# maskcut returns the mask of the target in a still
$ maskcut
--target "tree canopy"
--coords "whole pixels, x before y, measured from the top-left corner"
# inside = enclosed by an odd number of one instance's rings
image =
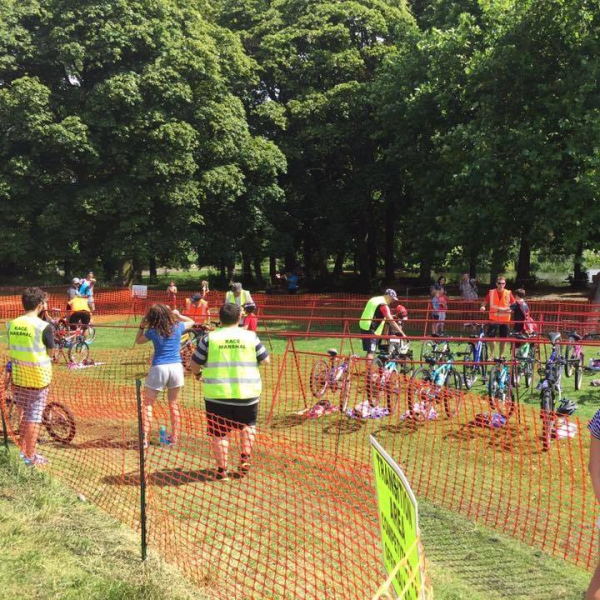
[[[263,261],[280,259],[289,268],[302,263],[309,280],[322,287],[336,281],[345,263],[352,263],[361,289],[367,290],[382,268],[390,281],[397,266],[418,270],[426,280],[432,268],[490,269],[494,274],[514,260],[519,280],[532,277],[532,251],[573,257],[576,277],[584,250],[597,246],[600,205],[598,200],[600,7],[598,0],[218,0],[208,3],[186,0],[23,0],[5,0],[0,7],[0,126],[0,269],[6,274],[60,267],[68,277],[75,269],[99,266],[110,278],[160,264],[186,266],[192,256],[230,276],[234,263],[242,262],[245,275],[260,280]]]

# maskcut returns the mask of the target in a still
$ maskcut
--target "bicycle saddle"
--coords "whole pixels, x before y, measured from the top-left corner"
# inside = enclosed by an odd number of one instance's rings
[[[338,353],[337,349],[333,348],[331,348],[327,350],[327,354],[331,357],[333,358],[337,356],[338,354]]]
[[[425,360],[426,363],[432,366],[434,366],[436,363],[437,365],[437,360],[433,357],[427,357]]]
[[[550,342],[554,345],[555,344],[561,340],[561,333],[559,332],[549,332],[548,334],[548,338]]]

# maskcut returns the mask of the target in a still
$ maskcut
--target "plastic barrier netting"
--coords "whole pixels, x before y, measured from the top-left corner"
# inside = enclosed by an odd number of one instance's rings
[[[484,416],[491,412],[486,397],[449,389],[437,396],[434,411],[415,418],[419,401],[429,388],[400,374],[392,387],[381,391],[382,405],[392,398],[392,414],[376,419],[354,418],[337,410],[343,392],[349,409],[361,405],[371,393],[365,359],[350,360],[346,385],[340,381],[322,394],[332,410],[311,415],[310,408],[315,405],[313,369],[316,362],[331,360],[327,354],[299,351],[289,342],[285,352],[262,370],[264,389],[259,417],[258,436],[247,476],[237,470],[241,449],[235,435],[230,450],[231,479],[217,482],[202,398],[202,382],[188,374],[180,399],[182,434],[177,449],[160,443],[160,427],[170,428],[169,406],[163,397],[155,405],[146,462],[148,542],[215,598],[383,598],[390,589],[381,587],[387,576],[383,571],[368,436],[373,433],[388,452],[401,465],[418,496],[577,565],[591,568],[597,545],[594,498],[587,474],[588,440],[583,422],[576,418],[554,423],[578,434],[553,440],[549,448],[543,448],[539,406],[520,404],[504,425],[497,427]],[[53,409],[41,418],[42,442],[37,449],[51,461],[44,468],[134,529],[140,528],[138,426],[135,381],[145,377],[149,364],[149,349],[97,348],[89,364],[61,361],[55,366],[47,403]],[[18,443],[21,424],[16,416],[14,388],[6,381],[0,401],[11,438]]]

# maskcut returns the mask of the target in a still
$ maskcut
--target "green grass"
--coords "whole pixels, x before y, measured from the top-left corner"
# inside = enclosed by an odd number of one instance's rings
[[[28,598],[62,600],[156,600],[166,598],[181,600],[204,600],[206,596],[193,589],[178,571],[152,553],[144,565],[140,560],[139,536],[90,504],[83,501],[57,481],[36,470],[25,467],[13,451],[9,455],[0,449],[0,597],[8,599]]]

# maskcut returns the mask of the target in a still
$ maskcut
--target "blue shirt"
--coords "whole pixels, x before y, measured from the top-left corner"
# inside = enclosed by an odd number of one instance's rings
[[[292,274],[287,277],[288,289],[291,290],[297,290],[299,287],[299,277],[296,275]]]
[[[79,295],[83,296],[84,297],[92,297],[93,294],[91,285],[90,284],[87,280],[83,280],[83,282],[80,287],[79,290]]]
[[[175,364],[181,361],[180,351],[181,337],[185,329],[185,323],[179,322],[174,325],[172,333],[170,337],[161,337],[155,329],[150,329],[145,332],[145,337],[153,342],[154,350],[154,354],[152,366]]]

